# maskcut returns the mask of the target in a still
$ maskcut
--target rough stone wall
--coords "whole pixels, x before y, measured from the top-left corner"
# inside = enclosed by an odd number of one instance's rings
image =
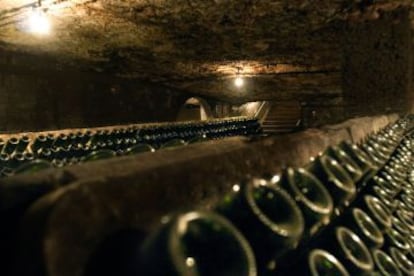
[[[29,69],[31,63],[41,62],[41,61],[27,57],[27,68],[19,58],[17,66],[13,56],[6,59],[0,59],[0,66],[6,70],[0,70],[0,132],[35,131],[65,128],[86,127],[145,122],[168,121],[174,121],[181,106],[189,96],[165,87],[144,82],[121,79],[104,75],[71,71],[59,71],[52,67],[49,71],[33,71]]]
[[[321,98],[317,98],[301,103],[301,108],[302,124],[304,128],[313,127],[319,127],[327,124],[331,124],[340,122],[348,118],[346,113],[343,98],[341,97],[327,99]]]
[[[410,106],[409,99],[412,98],[410,89],[411,75],[411,27],[408,8],[401,7],[391,11],[374,11],[370,19],[359,19],[354,21],[350,20],[344,37],[343,76],[343,88],[345,101],[348,106],[347,113],[358,115],[381,114],[392,111],[403,112],[407,111]]]

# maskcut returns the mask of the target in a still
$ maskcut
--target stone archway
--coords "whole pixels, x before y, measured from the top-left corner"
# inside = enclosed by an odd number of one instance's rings
[[[213,117],[211,109],[207,102],[203,99],[198,97],[192,97],[188,99],[187,99],[183,105],[180,109],[177,116],[177,121],[200,121],[207,120]]]

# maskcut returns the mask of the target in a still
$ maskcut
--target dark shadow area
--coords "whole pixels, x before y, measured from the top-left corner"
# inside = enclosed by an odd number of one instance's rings
[[[96,275],[105,276],[131,276],[140,275],[139,254],[140,245],[145,237],[145,233],[135,229],[125,229],[115,233],[106,238],[96,249],[92,254],[85,268],[84,276],[98,276]]]

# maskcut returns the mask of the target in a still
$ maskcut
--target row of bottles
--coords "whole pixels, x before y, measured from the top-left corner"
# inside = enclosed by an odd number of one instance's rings
[[[373,135],[359,145],[342,142],[338,146],[330,147],[316,157],[304,169],[287,168],[279,175],[247,179],[231,187],[231,191],[223,197],[220,203],[210,211],[193,211],[163,217],[160,227],[142,241],[136,242],[133,258],[134,262],[128,265],[129,270],[122,275],[172,275],[238,275],[243,276],[268,275],[414,275],[414,170],[413,166],[414,136],[410,131],[414,125],[414,121],[404,118]]]
[[[255,135],[260,133],[260,125],[256,119],[240,118],[199,122],[185,122],[178,124],[163,124],[145,127],[122,127],[109,130],[89,130],[57,134],[41,134],[30,140],[29,135],[24,135],[19,138],[13,137],[5,141],[0,140],[0,176],[9,176],[15,174],[32,172],[47,168],[71,165],[83,162],[109,158],[117,156],[135,154],[145,152],[153,152],[158,149],[171,148],[208,140],[238,135]]]

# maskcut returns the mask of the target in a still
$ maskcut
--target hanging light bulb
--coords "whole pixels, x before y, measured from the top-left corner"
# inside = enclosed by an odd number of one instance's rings
[[[235,86],[238,87],[242,87],[244,84],[244,79],[242,77],[238,76],[237,76],[234,81]]]
[[[237,74],[235,79],[234,80],[234,85],[239,88],[243,86],[244,84],[244,80],[241,76],[240,74],[243,68],[241,67],[237,67]]]
[[[33,9],[33,10],[30,14],[28,19],[28,23],[29,31],[32,33],[42,35],[49,34],[51,29],[50,22],[47,16],[43,10],[39,9]]]
[[[27,19],[28,31],[34,34],[43,35],[49,34],[50,33],[51,25],[49,20],[46,14],[46,9],[42,9],[42,2],[43,1],[39,0],[38,1],[37,5],[33,6],[33,8]]]

